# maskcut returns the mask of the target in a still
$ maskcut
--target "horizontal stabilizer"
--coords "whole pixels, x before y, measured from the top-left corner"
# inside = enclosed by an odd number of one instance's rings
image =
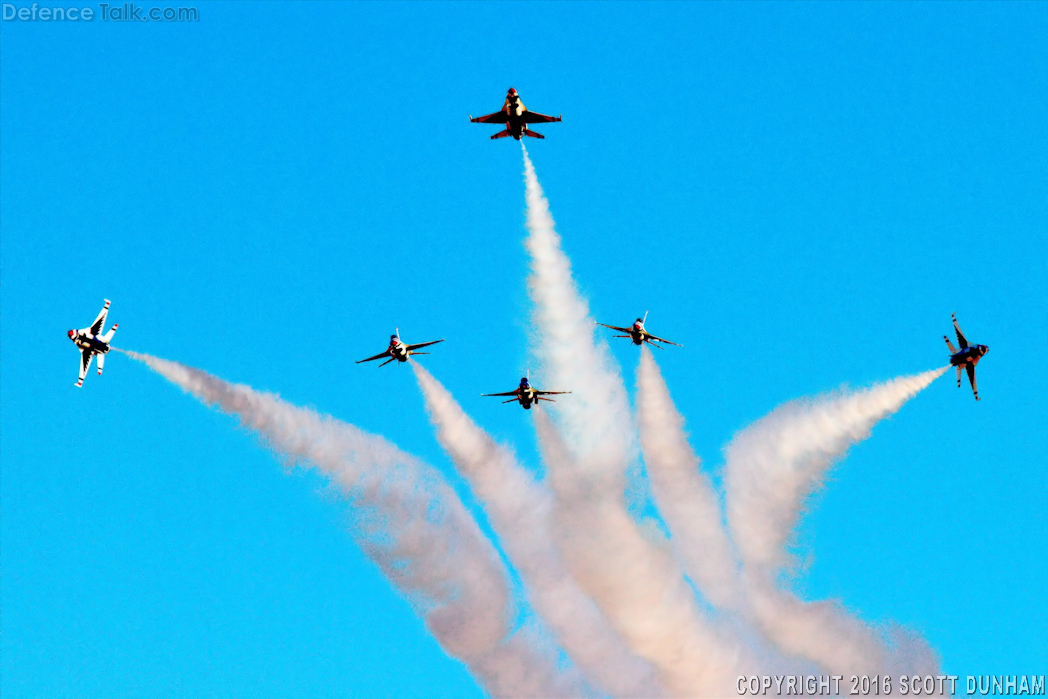
[[[522,132],[524,136],[540,139],[544,139],[544,136],[538,133],[524,127],[523,132]]]
[[[100,338],[104,342],[109,343],[111,340],[114,334],[118,328],[118,324],[114,324],[107,333]]]
[[[944,335],[944,339],[948,347],[951,354],[956,354],[957,350],[952,343],[948,337]]]
[[[504,130],[495,134],[490,137],[493,140],[511,136],[508,128]]]

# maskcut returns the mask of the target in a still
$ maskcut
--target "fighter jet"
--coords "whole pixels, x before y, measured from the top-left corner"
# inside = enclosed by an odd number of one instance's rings
[[[83,381],[94,356],[98,355],[97,368],[98,375],[102,375],[105,355],[110,349],[110,342],[119,324],[112,325],[108,332],[103,334],[102,331],[110,305],[110,300],[105,299],[103,308],[90,327],[78,330],[70,329],[67,334],[81,352],[81,360],[78,380],[75,385],[82,388]]]
[[[520,383],[517,389],[510,392],[491,394],[482,394],[483,397],[490,397],[513,396],[510,400],[503,401],[503,403],[519,402],[522,407],[527,410],[531,409],[532,405],[541,401],[556,402],[552,399],[541,397],[547,395],[558,395],[572,393],[569,391],[565,392],[561,391],[543,391],[533,388],[530,384],[529,380],[530,372],[528,372],[528,376],[521,378]]]
[[[958,324],[955,314],[951,314],[960,349],[955,348],[948,337],[944,335],[944,339],[951,353],[950,364],[956,366],[957,374],[957,386],[961,387],[962,367],[966,370],[976,400],[979,400],[976,384],[975,366],[988,351],[988,347],[984,345],[969,345]]]
[[[409,345],[402,342],[399,336],[399,329],[397,329],[395,334],[390,336],[390,342],[388,347],[384,352],[369,358],[357,361],[356,363],[368,362],[386,357],[390,358],[381,364],[380,367],[385,365],[395,360],[402,362],[406,362],[411,355],[422,354],[431,354],[427,352],[417,352],[416,349],[445,341],[443,339],[422,343]]]
[[[477,118],[470,117],[471,123],[485,123],[506,124],[506,129],[491,136],[492,140],[511,136],[518,141],[523,135],[543,140],[544,136],[527,128],[526,124],[557,122],[562,120],[560,116],[554,117],[528,111],[520,99],[515,89],[510,88],[501,111]]]
[[[637,318],[635,322],[631,327],[627,328],[612,326],[600,323],[596,324],[627,334],[612,336],[615,337],[625,337],[630,338],[635,345],[642,346],[645,342],[656,348],[665,349],[659,345],[655,344],[657,342],[683,347],[684,346],[653,335],[646,331],[644,324],[648,314],[647,310],[643,318]]]

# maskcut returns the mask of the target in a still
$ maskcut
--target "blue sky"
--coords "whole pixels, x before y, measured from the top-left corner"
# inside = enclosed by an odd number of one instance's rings
[[[446,657],[346,532],[346,508],[316,476],[286,469],[250,435],[121,355],[75,390],[77,356],[64,331],[87,325],[110,297],[117,345],[174,359],[313,407],[381,435],[436,465],[464,492],[433,435],[408,368],[352,364],[381,350],[395,326],[408,341],[448,338],[425,363],[479,423],[538,467],[529,415],[476,394],[510,389],[528,366],[522,166],[519,147],[466,118],[496,110],[511,84],[531,109],[565,116],[528,145],[579,282],[597,319],[621,325],[650,309],[649,329],[686,345],[657,357],[699,453],[715,472],[730,436],[786,400],[942,366],[953,310],[970,339],[992,348],[979,367],[980,403],[948,373],[882,425],[835,469],[798,534],[798,553],[809,565],[794,585],[812,600],[835,596],[870,621],[895,620],[924,634],[952,675],[1048,672],[1045,371],[1048,227],[1048,5],[1029,3],[648,3],[272,3],[200,3],[198,23],[2,23],[0,49],[0,433],[0,680],[6,696],[462,696],[480,693],[463,667]],[[638,354],[623,342],[612,347],[632,387]]]

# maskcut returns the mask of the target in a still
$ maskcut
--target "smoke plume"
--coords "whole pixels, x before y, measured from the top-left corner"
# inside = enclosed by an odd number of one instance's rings
[[[763,632],[786,652],[813,660],[824,668],[841,673],[881,672],[891,668],[922,670],[935,662],[930,650],[901,632],[895,634],[893,653],[879,633],[832,602],[804,603],[774,585],[777,574],[789,561],[786,546],[808,496],[820,487],[827,471],[854,444],[867,438],[876,423],[900,409],[902,405],[946,371],[942,368],[914,376],[899,378],[864,390],[787,403],[736,435],[726,450],[725,476],[728,522],[733,539],[741,555],[750,607]]]
[[[637,409],[641,443],[651,487],[659,510],[673,537],[674,547],[688,574],[711,603],[719,608],[736,609],[740,606],[738,564],[723,523],[720,501],[710,477],[700,469],[700,461],[688,443],[684,429],[684,420],[676,409],[660,371],[647,347],[642,347],[637,379]]]
[[[534,304],[533,318],[538,339],[536,350],[551,381],[572,388],[570,399],[557,404],[567,432],[563,440],[541,410],[533,412],[555,496],[554,520],[563,556],[581,587],[594,599],[636,654],[654,664],[667,691],[679,695],[728,693],[743,649],[713,626],[699,606],[666,542],[659,538],[654,526],[642,531],[625,506],[624,493],[634,434],[624,384],[605,347],[596,344],[594,321],[578,291],[533,166],[524,149],[528,237],[525,245],[532,258],[529,288]]]
[[[508,449],[497,444],[468,417],[449,392],[419,364],[411,362],[440,442],[483,506],[503,548],[518,570],[533,606],[554,633],[564,650],[600,691],[617,696],[655,696],[659,688],[650,666],[632,654],[592,600],[580,588],[568,571],[552,538],[550,518],[553,504],[550,492],[521,467]]]
[[[490,693],[499,696],[576,696],[578,686],[558,670],[556,657],[536,641],[527,627],[513,634],[510,626],[514,614],[507,574],[496,552],[458,498],[437,471],[378,436],[314,411],[289,404],[276,395],[229,383],[197,369],[137,352],[124,353],[142,362],[207,405],[239,418],[242,425],[257,432],[274,451],[291,461],[311,464],[336,481],[352,503],[357,523],[355,533],[362,548],[392,582],[424,616],[427,626],[447,653],[463,661]]]

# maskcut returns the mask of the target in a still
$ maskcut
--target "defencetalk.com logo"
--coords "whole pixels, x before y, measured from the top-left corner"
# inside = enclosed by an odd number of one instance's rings
[[[109,3],[98,3],[97,10],[92,7],[44,7],[36,2],[29,5],[19,7],[11,3],[2,3],[2,19],[6,22],[92,22],[96,20],[120,22],[199,22],[199,10],[194,7],[154,7],[147,9],[134,3],[113,4]]]

